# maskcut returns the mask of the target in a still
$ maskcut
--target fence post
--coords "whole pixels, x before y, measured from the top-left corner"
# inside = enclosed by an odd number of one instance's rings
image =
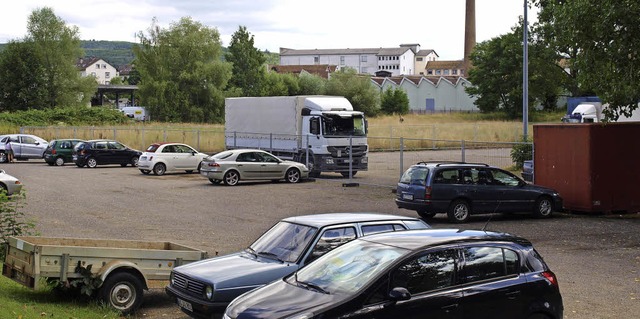
[[[306,152],[305,157],[305,161],[306,161],[305,165],[309,168],[309,136],[307,133],[306,138],[306,143],[305,148]]]
[[[145,140],[145,131],[144,126],[142,126],[141,131],[141,142],[142,146],[140,147],[144,148]]]
[[[436,149],[436,125],[432,125],[432,149]]]
[[[198,129],[197,128],[196,135],[196,146],[199,151],[200,151],[201,147],[200,149],[200,131],[202,130]]]
[[[401,178],[404,171],[403,166],[403,161],[404,143],[404,138],[402,137],[400,137],[400,174],[399,178]]]
[[[465,140],[461,140],[461,160],[462,162],[466,162],[465,149]]]
[[[235,130],[233,133],[233,144],[234,148],[237,148],[237,133]]]
[[[274,153],[273,152],[273,133],[270,133],[269,138],[269,142],[270,142],[269,146],[270,152]]]
[[[163,131],[163,142],[167,142],[167,131],[165,128]]]
[[[117,140],[117,130],[114,126],[113,131],[113,139],[116,140]]]

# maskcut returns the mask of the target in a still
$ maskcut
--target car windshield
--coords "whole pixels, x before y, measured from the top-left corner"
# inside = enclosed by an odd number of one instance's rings
[[[354,240],[326,254],[300,270],[286,280],[293,285],[301,284],[317,287],[330,294],[338,293],[353,294],[386,269],[388,265],[409,251],[405,249],[362,240]]]
[[[313,227],[281,221],[264,234],[249,247],[255,253],[269,258],[273,258],[285,262],[296,262],[317,233],[318,229]]]
[[[146,152],[154,152],[158,149],[160,145],[158,144],[151,144],[146,150]]]

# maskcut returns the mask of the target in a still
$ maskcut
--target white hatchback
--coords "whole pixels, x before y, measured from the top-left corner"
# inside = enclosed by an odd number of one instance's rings
[[[22,183],[15,177],[8,174],[2,169],[0,169],[0,189],[4,191],[7,196],[19,193],[22,188]]]
[[[154,143],[147,148],[139,158],[138,164],[138,168],[142,173],[146,175],[152,172],[156,175],[162,175],[167,172],[184,171],[188,173],[198,170],[202,160],[209,155],[199,152],[189,145],[180,143]]]

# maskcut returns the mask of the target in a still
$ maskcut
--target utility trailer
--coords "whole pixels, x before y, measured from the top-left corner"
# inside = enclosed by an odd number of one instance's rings
[[[96,296],[125,315],[136,311],[142,302],[143,290],[163,287],[168,281],[173,267],[207,258],[207,252],[169,242],[138,241],[124,240],[18,236],[8,238],[6,245],[6,255],[2,271],[3,275],[29,288],[36,289],[48,280],[57,280],[68,283],[75,279],[83,279],[84,275],[78,269],[89,270],[91,278],[101,279]]]

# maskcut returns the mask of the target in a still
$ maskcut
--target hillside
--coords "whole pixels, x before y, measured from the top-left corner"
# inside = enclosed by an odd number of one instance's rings
[[[135,57],[133,51],[133,47],[137,45],[137,43],[122,41],[87,40],[81,40],[81,46],[85,52],[85,56],[93,56],[101,58],[116,68],[119,66],[132,63]],[[279,64],[279,54],[277,53],[265,52],[266,62],[268,64]],[[228,51],[227,47],[223,47],[223,58]],[[6,45],[5,43],[0,43],[0,53]]]

